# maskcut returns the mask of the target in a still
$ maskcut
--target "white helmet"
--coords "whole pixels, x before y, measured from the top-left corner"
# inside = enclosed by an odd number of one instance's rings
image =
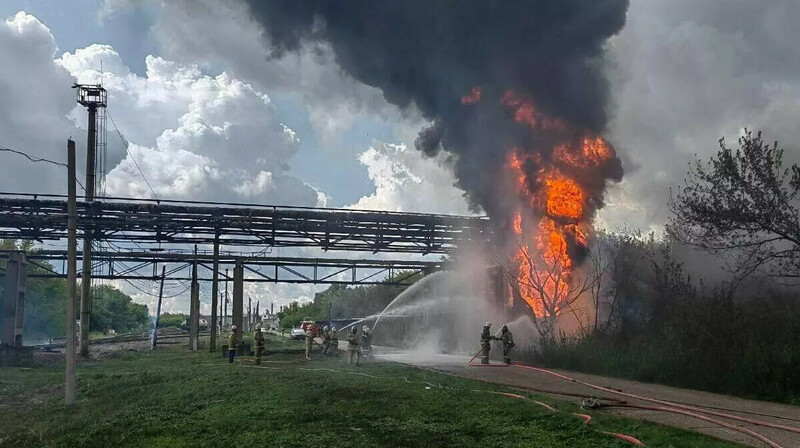
[[[331,329],[331,331],[336,332],[337,330],[337,329],[334,325]]]
[[[232,331],[236,331],[237,330],[237,326],[236,325],[232,325],[231,328]]]
[[[323,327],[323,331],[328,331],[329,329],[329,328],[327,325]]]
[[[484,327],[489,327],[491,326],[491,322],[490,321],[486,321],[484,325]]]
[[[364,325],[362,328],[362,332],[368,333],[370,330],[368,326]]]

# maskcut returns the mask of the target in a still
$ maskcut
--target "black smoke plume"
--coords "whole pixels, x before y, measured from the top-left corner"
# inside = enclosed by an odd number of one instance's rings
[[[299,49],[304,43],[329,42],[341,67],[358,81],[381,89],[387,101],[403,108],[414,104],[433,124],[420,132],[415,144],[424,153],[431,156],[443,149],[452,155],[458,186],[464,190],[474,209],[480,207],[494,217],[507,219],[501,175],[512,147],[549,158],[554,136],[550,132],[537,135],[513,119],[513,111],[500,103],[507,90],[532,101],[541,113],[564,120],[574,138],[583,133],[601,134],[606,126],[607,84],[601,69],[604,42],[623,28],[629,0],[266,0],[249,0],[252,15],[264,25],[275,57]],[[618,159],[610,166],[584,177],[595,208],[601,205],[605,179],[622,176]],[[480,101],[461,103],[474,87],[481,89]],[[564,140],[564,131],[557,138]]]

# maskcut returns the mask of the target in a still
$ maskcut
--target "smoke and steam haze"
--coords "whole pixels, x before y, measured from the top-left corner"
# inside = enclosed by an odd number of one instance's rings
[[[330,45],[341,68],[360,82],[380,89],[387,101],[401,108],[416,107],[431,124],[420,132],[415,145],[427,155],[434,155],[443,149],[450,155],[457,181],[474,210],[483,209],[493,217],[508,221],[512,205],[503,200],[507,195],[501,178],[509,155],[515,148],[547,158],[554,143],[588,134],[600,134],[605,130],[608,89],[603,73],[603,50],[605,41],[623,28],[628,4],[626,0],[579,1],[433,2],[418,0],[399,2],[354,1],[345,3],[311,0],[287,2],[249,2],[252,15],[264,25],[275,59],[313,42]],[[515,97],[534,104],[537,113],[563,121],[567,126],[554,133],[534,133],[512,115],[519,109],[502,100],[511,91]],[[596,208],[601,205],[605,180],[621,178],[621,165],[616,158],[603,170],[582,178]],[[534,173],[539,167],[531,161],[524,168]]]

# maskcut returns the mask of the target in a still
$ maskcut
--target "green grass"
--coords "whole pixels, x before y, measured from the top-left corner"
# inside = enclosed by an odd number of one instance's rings
[[[479,382],[390,363],[378,363],[350,367],[337,358],[304,362],[298,354],[278,354],[265,357],[261,368],[252,367],[247,357],[230,366],[222,357],[204,352],[189,353],[183,346],[146,353],[125,352],[115,358],[78,364],[78,406],[68,413],[63,406],[63,368],[0,368],[0,447],[221,447],[268,446],[383,447],[626,447],[631,446],[600,431],[622,432],[633,435],[652,447],[727,447],[738,446],[667,427],[597,414],[588,427],[569,413],[577,410],[575,405],[539,396],[534,397],[561,410],[555,414],[531,402],[472,390],[511,390]]]

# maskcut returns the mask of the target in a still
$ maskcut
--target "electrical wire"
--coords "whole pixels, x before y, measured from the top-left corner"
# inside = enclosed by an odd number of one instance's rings
[[[118,128],[110,113],[106,107],[106,113],[108,117],[111,121],[114,127],[116,132],[123,144],[125,148],[126,152],[131,158],[140,175],[141,175],[154,198],[158,200],[159,198],[152,187],[147,178],[144,174],[137,161],[135,157],[129,148],[129,143]]]
[[[55,161],[35,156],[30,155],[22,151],[21,151],[6,147],[0,147],[0,151],[4,152],[8,152],[23,156],[30,161],[34,163],[43,162],[51,164],[62,167],[68,168],[68,165],[65,163]],[[76,178],[77,183],[84,192],[86,191],[84,187],[80,181]]]

